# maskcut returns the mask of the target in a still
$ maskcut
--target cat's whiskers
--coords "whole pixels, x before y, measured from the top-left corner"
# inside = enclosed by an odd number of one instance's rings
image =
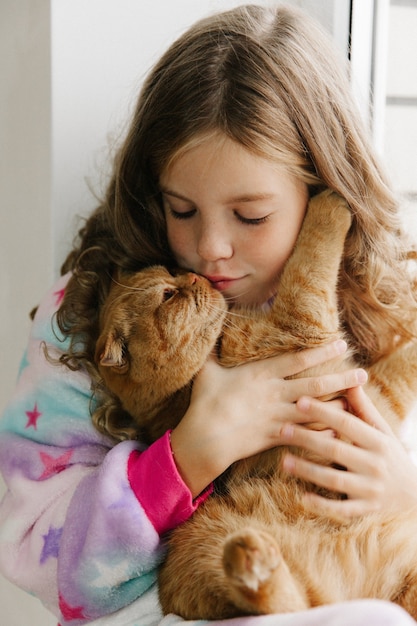
[[[233,330],[237,330],[242,338],[249,337],[250,337],[250,330],[246,331],[237,323],[235,324],[233,320],[228,317],[225,318],[223,325],[223,329]],[[244,317],[245,319],[245,316],[241,316]]]
[[[224,296],[225,301],[228,302],[235,302],[237,298],[238,299],[250,293],[250,289],[246,289],[233,296]]]
[[[129,291],[146,291],[150,288],[144,288],[136,287],[122,283],[118,281],[113,277],[111,279],[113,283]]]
[[[232,329],[238,330],[241,335],[245,334],[242,329],[241,325],[238,323],[238,319],[250,319],[251,317],[249,313],[247,315],[244,313],[238,313],[231,311],[227,311],[227,314],[224,320],[223,324],[223,328]],[[217,312],[221,314],[224,310],[213,304],[208,303],[207,308],[208,310]],[[236,323],[234,323],[233,316],[236,320]]]

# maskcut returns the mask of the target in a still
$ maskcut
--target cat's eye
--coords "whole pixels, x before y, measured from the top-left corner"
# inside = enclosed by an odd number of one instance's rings
[[[174,297],[178,290],[170,288],[165,288],[163,292],[162,299],[163,302],[165,302],[169,300],[173,297]]]

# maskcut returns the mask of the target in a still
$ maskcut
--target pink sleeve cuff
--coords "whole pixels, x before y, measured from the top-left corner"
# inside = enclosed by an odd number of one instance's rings
[[[185,521],[191,516],[201,503],[206,500],[213,490],[213,485],[211,485],[192,501],[191,493],[182,479],[174,462],[169,439],[170,431],[159,439],[143,452],[136,450],[131,453],[128,460],[128,478],[132,489],[158,534],[162,535]]]

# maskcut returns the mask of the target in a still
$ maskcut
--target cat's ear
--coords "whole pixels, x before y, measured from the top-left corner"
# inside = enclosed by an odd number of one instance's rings
[[[126,346],[123,337],[112,331],[108,336],[105,342],[104,349],[101,350],[99,356],[99,364],[105,367],[110,367],[123,368],[127,365],[126,352]]]

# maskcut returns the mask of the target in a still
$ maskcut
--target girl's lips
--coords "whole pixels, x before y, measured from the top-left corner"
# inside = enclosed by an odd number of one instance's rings
[[[240,280],[240,278],[234,278],[222,276],[209,276],[205,276],[210,282],[214,288],[220,291],[224,291],[228,289],[233,284]]]

